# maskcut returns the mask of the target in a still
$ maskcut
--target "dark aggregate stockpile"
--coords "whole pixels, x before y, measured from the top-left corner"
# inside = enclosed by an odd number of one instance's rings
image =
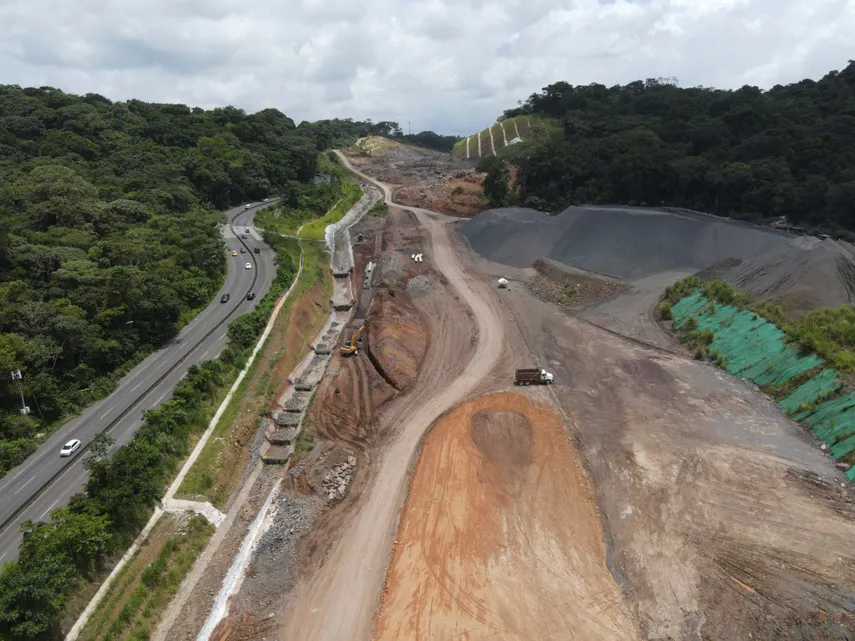
[[[460,227],[474,250],[490,260],[516,267],[530,267],[537,259],[548,258],[579,268],[627,279],[634,279],[665,271],[704,268],[728,258],[752,258],[787,243],[790,235],[738,222],[693,212],[676,213],[654,210],[602,207],[571,207],[555,217],[531,209],[509,208],[491,210],[478,215]]]
[[[796,237],[786,243],[757,256],[726,272],[723,278],[739,289],[748,292],[758,300],[776,299],[788,314],[797,315],[818,307],[832,307],[855,302],[855,247],[845,241],[823,240],[811,237]]]

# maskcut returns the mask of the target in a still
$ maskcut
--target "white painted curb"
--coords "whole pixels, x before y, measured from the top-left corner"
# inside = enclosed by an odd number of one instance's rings
[[[303,253],[301,249],[299,268],[290,287],[279,299],[264,330],[248,360],[212,419],[207,429],[164,496],[164,500],[171,500],[189,470],[197,459],[241,382],[244,378],[271,331],[280,310],[299,281],[303,266]],[[156,507],[154,513],[140,534],[101,586],[66,636],[64,641],[75,641],[121,569],[133,555],[148,535],[163,513],[162,508]]]

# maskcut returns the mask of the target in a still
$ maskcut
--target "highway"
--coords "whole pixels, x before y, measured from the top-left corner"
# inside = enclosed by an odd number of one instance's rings
[[[79,416],[65,424],[23,463],[0,478],[0,566],[16,558],[21,537],[19,523],[28,519],[35,521],[47,520],[52,510],[68,502],[69,498],[82,490],[87,477],[83,464],[90,441],[105,429],[114,440],[113,450],[130,441],[142,423],[142,412],[158,406],[169,399],[174,388],[192,364],[216,357],[227,342],[227,326],[232,319],[250,310],[268,290],[275,275],[274,254],[251,225],[258,207],[271,203],[259,203],[248,210],[242,205],[225,213],[229,224],[223,226],[223,234],[228,253],[228,270],[225,283],[212,302],[167,345],[150,355],[123,378],[113,393],[88,408]],[[59,458],[61,446],[73,437],[82,440],[81,448],[71,457]],[[224,304],[219,301],[224,292],[231,295],[230,301]],[[255,300],[249,302],[245,297],[251,290],[257,294]],[[250,227],[248,239],[239,238]],[[261,247],[261,254],[254,254],[253,247]],[[231,255],[232,249],[239,252],[237,258]],[[251,269],[244,268],[247,261],[253,265]],[[240,253],[240,247],[246,247],[246,253]]]

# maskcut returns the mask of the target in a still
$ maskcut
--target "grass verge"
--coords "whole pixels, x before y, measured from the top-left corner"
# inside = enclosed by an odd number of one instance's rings
[[[310,243],[304,243],[304,267],[295,289],[285,303],[261,352],[214,429],[212,436],[180,486],[177,496],[188,498],[202,498],[221,508],[228,499],[242,476],[251,453],[250,445],[264,416],[287,376],[309,351],[311,342],[323,326],[328,316],[328,300],[332,292],[332,279],[328,266],[328,255],[323,248]]]
[[[466,141],[465,137],[462,141],[458,141],[454,146],[452,152],[452,156],[458,158],[466,158]]]
[[[342,197],[333,207],[328,213],[321,218],[308,223],[303,226],[299,235],[302,238],[314,240],[324,240],[326,227],[341,220],[346,213],[359,201],[363,194],[362,189],[355,182],[344,182],[342,189]]]
[[[502,127],[501,123],[496,122],[491,128],[494,143],[497,154],[505,147],[505,139],[503,135]]]
[[[183,517],[164,515],[137,552],[114,580],[108,596],[100,603],[79,637],[83,641],[146,641],[159,621],[160,616],[199,554],[207,544],[215,529],[203,516],[195,515],[185,521]]]
[[[304,225],[308,228],[313,222],[335,214],[340,203],[346,200],[349,192],[354,184],[354,176],[329,153],[318,153],[318,173],[323,179],[317,184],[309,186],[294,186],[292,191],[284,193],[280,202],[260,210],[255,219],[257,227],[288,236],[296,236],[298,231]],[[323,240],[323,227],[317,237],[301,233],[300,237]],[[339,220],[347,208],[339,216]]]

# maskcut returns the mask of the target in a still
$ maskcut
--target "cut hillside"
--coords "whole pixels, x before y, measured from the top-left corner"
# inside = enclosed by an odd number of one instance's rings
[[[699,213],[613,207],[573,206],[555,216],[525,208],[504,208],[486,211],[463,224],[460,229],[474,250],[489,260],[515,267],[530,267],[537,259],[549,258],[570,266],[623,279],[635,279],[666,271],[699,270],[729,258],[747,259],[786,244],[793,237],[789,234]]]
[[[455,144],[452,153],[453,158],[463,159],[478,160],[483,156],[501,155],[513,146],[519,143],[532,141],[540,135],[547,133],[555,128],[552,119],[541,116],[530,116],[526,115],[512,118],[506,118],[480,131],[481,141],[481,149],[479,155],[478,142],[478,132]],[[467,140],[469,147],[469,152],[467,157]],[[493,144],[491,145],[491,131]]]

